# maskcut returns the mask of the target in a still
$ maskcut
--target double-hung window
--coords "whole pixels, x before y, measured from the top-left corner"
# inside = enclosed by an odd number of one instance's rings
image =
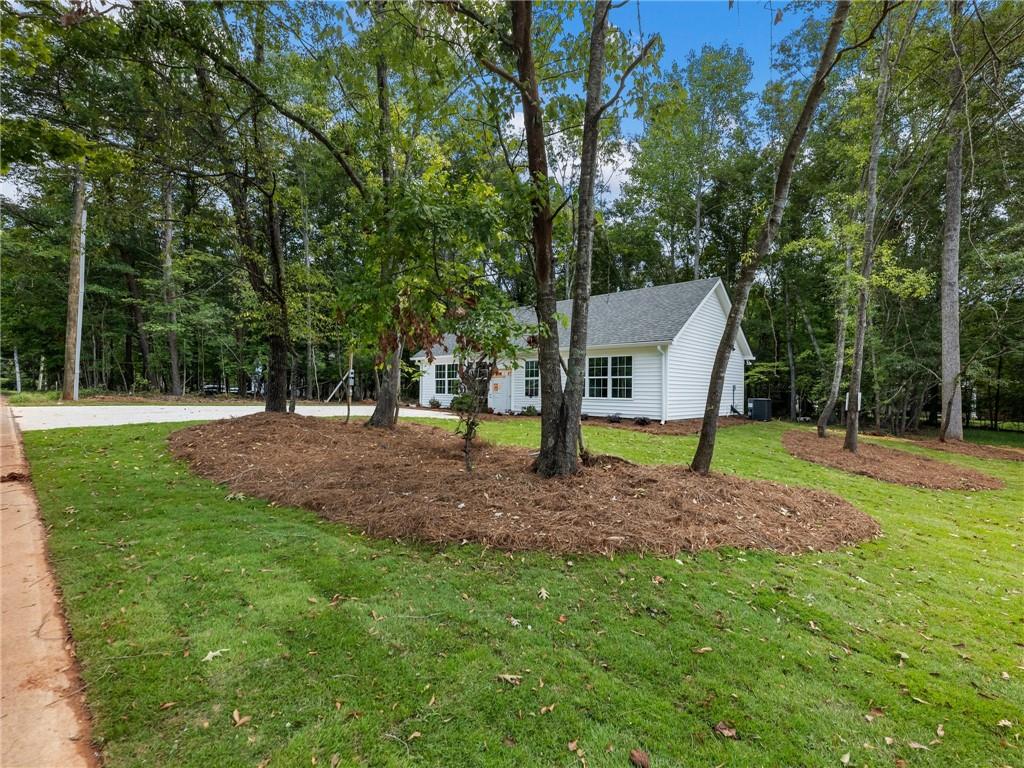
[[[587,393],[588,397],[595,398],[608,398],[608,357],[593,357],[588,359]]]
[[[632,361],[632,356],[611,356],[609,357],[594,357],[588,358],[587,378],[587,396],[591,398],[603,398],[628,399],[632,398],[632,384],[633,380]]]
[[[524,363],[525,397],[530,398],[534,398],[539,396],[539,363],[535,360],[528,360]]]
[[[458,394],[460,389],[460,383],[457,364],[435,364],[435,394]]]

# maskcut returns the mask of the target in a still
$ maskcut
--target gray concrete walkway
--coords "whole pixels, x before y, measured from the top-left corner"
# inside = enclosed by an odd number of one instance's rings
[[[87,768],[98,764],[90,742],[89,725],[80,684],[71,654],[67,630],[46,555],[45,535],[16,426],[6,402],[0,399],[0,528],[3,537],[0,546],[0,631],[0,764],[5,768]]]
[[[23,431],[75,427],[108,426],[131,424],[224,419],[262,412],[263,404],[256,404],[252,406],[224,405],[71,405],[14,407],[13,411],[19,427]],[[346,410],[344,405],[313,405],[299,404],[296,410],[298,414],[325,417],[345,417]],[[400,419],[414,416],[447,419],[457,418],[450,413],[429,409],[401,408]],[[352,417],[365,419],[372,413],[373,405],[352,405]]]

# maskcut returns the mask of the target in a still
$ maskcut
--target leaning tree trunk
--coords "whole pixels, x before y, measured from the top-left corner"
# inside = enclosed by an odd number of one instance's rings
[[[586,379],[585,375],[588,322],[588,307],[591,291],[591,276],[594,218],[594,195],[605,62],[605,32],[611,0],[598,0],[595,4],[590,46],[580,170],[577,233],[573,285],[573,298],[566,380],[559,409],[550,414],[554,428],[554,441],[549,444],[543,443],[535,465],[539,474],[546,476],[571,474],[577,471],[580,440],[582,401]],[[542,400],[545,416],[549,410],[546,401]],[[556,369],[554,380],[560,383],[560,374]]]
[[[840,0],[835,6],[829,29],[829,33],[816,69],[815,75],[799,118],[786,145],[777,174],[771,210],[760,233],[754,255],[745,262],[733,291],[732,303],[713,366],[699,442],[691,467],[696,473],[707,474],[710,470],[717,432],[717,423],[730,355],[735,344],[751,288],[758,269],[774,243],[788,199],[795,161],[818,105],[824,93],[828,75],[834,62],[838,46],[851,4],[849,0]]]
[[[837,314],[836,343],[836,348],[832,379],[828,398],[817,421],[817,433],[820,438],[825,438],[827,434],[827,426],[833,414],[841,384],[845,356],[847,313],[846,283],[852,268],[852,251],[846,247],[846,256],[844,276],[839,295]]]
[[[67,400],[77,400],[81,329],[84,274],[84,250],[85,182],[82,168],[80,164],[76,171],[73,189],[73,208],[71,232],[64,365],[64,377],[62,399]]]
[[[950,4],[953,28],[951,34],[953,67],[950,77],[950,85],[954,95],[951,107],[950,124],[951,145],[948,153],[945,188],[945,214],[941,270],[941,367],[943,426],[938,439],[963,440],[961,378],[959,299],[959,245],[960,237],[964,131],[959,119],[964,103],[963,73],[960,66],[957,25],[962,11],[962,3],[958,0]]]
[[[858,300],[855,338],[848,394],[846,434],[843,449],[856,453],[858,449],[859,420],[865,340],[867,332],[870,284],[875,246],[874,230],[877,207],[877,177],[883,127],[890,81],[890,70],[888,62],[889,35],[888,29],[884,37],[879,59],[879,82],[876,95],[875,112],[865,184],[866,200],[864,222],[864,240]]]
[[[176,291],[174,287],[172,254],[173,242],[173,191],[170,183],[165,183],[163,190],[163,216],[164,224],[162,238],[164,297],[168,322],[167,340],[169,357],[171,395],[178,396],[182,395],[182,387],[177,332]],[[196,382],[200,388],[203,382]]]

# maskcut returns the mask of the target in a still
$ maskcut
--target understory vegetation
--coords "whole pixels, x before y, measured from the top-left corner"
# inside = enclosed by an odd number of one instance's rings
[[[24,438],[93,718],[107,766],[403,765],[628,765],[630,750],[642,749],[656,766],[709,765],[1019,765],[1024,754],[1021,585],[1022,465],[905,447],[1002,478],[1005,490],[973,493],[912,489],[838,472],[790,457],[779,442],[785,425],[769,424],[721,430],[719,471],[831,490],[878,518],[883,538],[839,552],[796,556],[729,550],[674,557],[510,555],[472,545],[440,549],[404,542],[372,540],[309,513],[236,496],[192,474],[168,455],[165,441],[175,424],[30,432]],[[643,463],[686,464],[697,440],[586,426],[588,448]],[[525,419],[483,423],[480,435],[492,443],[535,446],[539,424]]]

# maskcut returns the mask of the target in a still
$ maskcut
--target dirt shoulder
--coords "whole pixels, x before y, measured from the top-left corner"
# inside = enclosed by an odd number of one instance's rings
[[[459,439],[439,428],[408,424],[384,432],[299,416],[261,414],[189,427],[170,436],[170,449],[200,474],[240,493],[313,510],[325,518],[345,523],[379,538],[406,538],[440,544],[472,541],[507,550],[543,550],[560,553],[632,551],[667,554],[726,546],[767,549],[785,553],[830,550],[879,535],[876,521],[833,493],[720,475],[698,476],[685,467],[647,467],[608,457],[571,478],[544,480],[530,470],[531,456],[527,450],[480,444],[473,474],[465,473]]]
[[[3,507],[0,553],[0,602],[2,606],[2,715],[0,719],[0,762],[5,768],[51,766],[66,768],[92,767],[99,764],[90,742],[90,726],[70,640],[54,580],[47,561],[45,534],[14,419],[6,402],[0,400],[0,491]]]
[[[798,458],[854,474],[866,476],[892,483],[938,490],[987,490],[1004,488],[1002,480],[962,466],[873,443],[860,441],[856,455],[842,449],[843,438],[835,434],[821,440],[812,430],[794,430],[783,433],[782,442],[789,453]]]

